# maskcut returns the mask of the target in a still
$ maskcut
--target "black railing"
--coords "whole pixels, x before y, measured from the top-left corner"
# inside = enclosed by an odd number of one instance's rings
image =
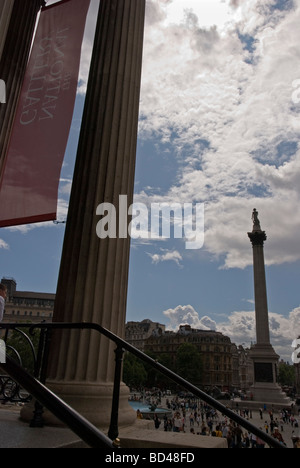
[[[12,380],[9,376],[5,375],[0,375],[0,401],[2,404],[11,403],[28,403],[32,400],[32,396],[25,390],[14,380]]]
[[[120,390],[123,356],[125,351],[130,352],[138,358],[147,363],[180,386],[242,427],[251,433],[257,436],[271,447],[276,448],[285,448],[280,442],[256,427],[251,423],[207,394],[172,371],[168,369],[131,345],[108,330],[99,325],[91,323],[44,323],[40,324],[1,324],[0,328],[8,330],[23,328],[28,328],[32,334],[36,329],[40,329],[42,338],[39,347],[41,355],[34,372],[45,378],[47,367],[50,335],[53,330],[94,330],[105,336],[117,345],[115,375],[111,420],[108,436],[111,441],[116,439],[119,434],[118,425],[119,403]],[[50,407],[46,398],[40,398],[33,394],[39,401],[55,413],[55,404]],[[28,388],[27,381],[22,383],[18,377],[18,373],[12,376],[7,367],[6,368],[7,372],[29,391],[32,392],[31,388]],[[69,425],[72,430],[72,424]]]
[[[41,383],[26,371],[10,357],[8,355],[6,359],[6,364],[0,364],[0,367],[6,371],[9,375],[17,381],[25,388],[43,405],[61,421],[69,427],[85,442],[92,448],[107,448],[114,449],[115,447],[112,441],[103,434],[89,422],[54,394]]]
[[[36,328],[32,328],[32,324],[23,324],[20,326],[12,324],[1,328],[5,328],[5,334],[2,338],[6,345],[6,353],[12,357],[22,367],[39,380],[40,382],[45,383],[46,375],[46,366],[45,351],[50,342],[50,331],[46,329],[42,329],[37,335]],[[5,403],[9,402],[16,403],[28,403],[32,400],[32,396],[17,383],[11,379],[6,375],[0,375],[0,401]],[[25,333],[24,329],[29,329],[29,336]],[[42,422],[37,423],[37,415],[35,428]]]

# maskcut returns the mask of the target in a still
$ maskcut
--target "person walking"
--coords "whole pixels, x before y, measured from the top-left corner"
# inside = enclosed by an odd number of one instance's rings
[[[154,416],[154,421],[155,429],[158,430],[160,428],[161,422],[157,415]]]

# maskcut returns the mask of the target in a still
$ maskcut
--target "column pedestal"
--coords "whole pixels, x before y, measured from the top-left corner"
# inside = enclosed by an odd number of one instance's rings
[[[270,344],[263,345],[261,344],[252,347],[250,351],[250,356],[253,361],[254,369],[254,384],[250,389],[249,393],[253,396],[253,401],[260,402],[263,404],[268,403],[280,404],[284,406],[290,406],[290,400],[282,391],[277,382],[279,357]]]
[[[104,432],[107,432],[110,425],[111,417],[112,398],[113,388],[113,382],[105,384],[86,383],[66,382],[48,382],[47,387],[53,392],[61,398],[69,405]],[[130,426],[136,422],[136,413],[128,403],[129,395],[129,389],[123,384],[121,384],[119,412],[119,427],[123,427]],[[45,424],[49,426],[62,426],[62,423],[44,407],[43,419]],[[24,406],[21,411],[21,419],[28,422],[32,420],[35,408],[34,403]]]

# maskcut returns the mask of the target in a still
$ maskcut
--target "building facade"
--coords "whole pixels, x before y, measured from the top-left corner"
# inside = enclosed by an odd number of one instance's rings
[[[254,381],[253,362],[250,356],[250,349],[245,349],[242,345],[238,346],[232,343],[233,374],[233,378],[232,383],[233,388],[246,392],[250,388]]]
[[[55,298],[55,294],[17,291],[17,284],[15,280],[11,278],[2,278],[1,283],[7,286],[7,297],[3,322],[6,323],[18,323],[27,322],[38,323],[43,321],[48,322],[52,322]]]
[[[138,349],[144,352],[145,348],[145,344],[146,340],[152,336],[160,336],[165,333],[165,325],[146,319],[141,322],[127,322],[125,330],[125,337],[126,341]]]
[[[166,332],[159,336],[153,335],[145,341],[145,351],[158,356],[163,354],[167,355],[171,358],[174,365],[176,365],[176,355],[180,346],[186,343],[193,344],[201,355],[202,360],[203,374],[201,385],[205,390],[211,390],[217,387],[223,391],[231,390],[233,378],[233,361],[231,348],[232,344],[230,338],[219,332],[213,331],[208,331],[192,329],[188,324],[180,327],[179,332]]]

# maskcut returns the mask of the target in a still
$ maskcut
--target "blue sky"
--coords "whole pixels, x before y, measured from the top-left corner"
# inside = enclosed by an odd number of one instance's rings
[[[137,240],[132,242],[127,320],[142,320],[146,318],[161,322],[174,329],[184,322],[196,327],[217,329],[229,335],[237,344],[255,342],[252,263],[252,248],[246,233],[252,228],[251,215],[254,206],[258,209],[262,226],[267,232],[268,240],[265,246],[271,331],[272,340],[278,352],[287,360],[291,354],[291,343],[300,333],[300,207],[299,203],[300,149],[300,52],[300,0],[147,0],[147,8],[135,193],[135,201],[149,205],[155,202],[205,203],[205,245],[200,251],[187,251],[182,240],[146,241]],[[20,290],[55,292],[65,225],[47,224],[0,231],[0,274],[15,277]],[[68,202],[87,77],[93,27],[98,0],[93,0],[84,45],[79,91],[70,138],[62,172],[59,199],[59,219],[66,219]]]

